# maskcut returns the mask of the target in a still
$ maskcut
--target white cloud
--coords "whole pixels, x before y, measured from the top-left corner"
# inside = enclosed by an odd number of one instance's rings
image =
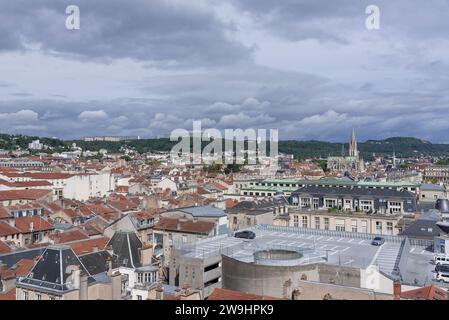
[[[25,110],[21,110],[14,113],[0,113],[0,120],[3,121],[10,123],[32,122],[38,120],[38,113],[37,113],[32,110],[27,109]]]
[[[104,120],[108,118],[108,114],[103,110],[98,110],[94,111],[84,111],[79,114],[78,118],[83,121],[93,121]]]

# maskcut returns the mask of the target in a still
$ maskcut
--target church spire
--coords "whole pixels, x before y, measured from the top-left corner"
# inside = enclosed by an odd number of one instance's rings
[[[349,149],[349,155],[352,156],[357,157],[358,155],[357,144],[355,132],[355,131],[354,127],[352,130],[352,134]]]

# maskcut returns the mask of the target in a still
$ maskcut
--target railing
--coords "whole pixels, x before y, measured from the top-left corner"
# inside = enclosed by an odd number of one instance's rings
[[[385,235],[379,234],[362,233],[342,231],[329,230],[313,229],[298,227],[275,226],[273,225],[260,225],[255,227],[256,229],[268,231],[297,233],[312,235],[324,236],[344,238],[351,238],[367,240],[372,240],[374,237],[379,236],[385,239],[386,242],[400,243],[406,238],[402,236]]]
[[[410,239],[410,242],[411,246],[415,247],[419,247],[425,249],[429,249],[427,250],[433,251],[434,240],[416,239]]]

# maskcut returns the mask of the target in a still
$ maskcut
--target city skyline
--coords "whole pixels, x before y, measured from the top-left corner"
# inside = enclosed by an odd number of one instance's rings
[[[157,137],[177,128],[190,128],[193,120],[202,120],[205,125],[221,130],[225,128],[250,128],[279,129],[280,139],[335,141],[347,141],[347,134],[353,126],[359,131],[358,141],[399,136],[410,136],[438,143],[448,143],[449,124],[444,118],[449,115],[447,90],[448,48],[447,21],[445,14],[449,8],[449,3],[435,0],[411,5],[405,1],[362,1],[356,5],[348,1],[316,1],[312,4],[300,1],[192,1],[187,5],[181,1],[169,0],[150,3],[140,0],[131,6],[118,1],[41,1],[32,5],[23,0],[0,4],[0,31],[5,35],[0,42],[0,95],[0,118],[4,132],[71,139],[86,135],[138,135],[144,137]],[[73,4],[80,7],[81,26],[80,30],[66,30],[66,7]],[[366,6],[376,4],[380,10],[380,30],[368,30],[365,25]]]

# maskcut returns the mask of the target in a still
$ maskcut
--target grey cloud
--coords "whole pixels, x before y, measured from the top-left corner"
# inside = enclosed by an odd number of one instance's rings
[[[251,57],[251,50],[228,38],[224,32],[229,27],[219,22],[208,9],[194,3],[171,0],[157,1],[135,0],[131,2],[125,2],[118,0],[99,0],[95,1],[85,0],[47,0],[32,2],[25,0],[0,2],[0,31],[2,35],[0,42],[0,50],[25,50],[29,44],[37,44],[50,54],[70,56],[75,58],[96,59],[103,61],[120,58],[128,58],[151,62],[160,66],[190,66],[209,65],[219,63],[233,63],[239,61],[248,61]],[[81,29],[68,31],[65,27],[66,16],[65,11],[67,5],[78,4],[81,14]]]

